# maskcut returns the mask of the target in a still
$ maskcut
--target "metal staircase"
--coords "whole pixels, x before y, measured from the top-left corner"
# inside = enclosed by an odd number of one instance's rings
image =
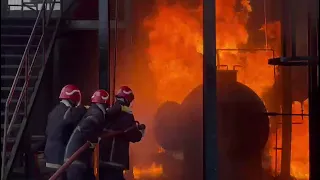
[[[27,123],[29,114],[44,72],[46,63],[50,54],[60,22],[61,15],[57,18],[53,19],[52,14],[55,4],[61,1],[51,0],[43,0],[41,8],[37,9],[37,18],[2,18],[1,21],[1,142],[2,146],[1,151],[1,158],[2,162],[1,171],[1,180],[6,180],[12,168],[19,146],[22,137]]]

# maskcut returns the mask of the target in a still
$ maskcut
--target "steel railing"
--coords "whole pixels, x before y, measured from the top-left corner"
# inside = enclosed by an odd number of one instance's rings
[[[46,62],[50,53],[45,50],[52,48],[56,32],[59,26],[60,18],[56,21],[55,29],[48,44],[46,41],[46,31],[51,20],[52,12],[57,1],[55,0],[43,0],[41,8],[38,13],[37,17],[24,52],[12,85],[5,105],[5,115],[3,141],[2,154],[1,180],[5,180],[11,168],[15,154],[17,150],[25,125],[25,123],[19,127],[19,131],[14,143],[13,148],[8,159],[6,155],[7,149],[7,141],[10,134],[17,119],[18,113],[20,109],[21,103],[24,101],[25,108],[23,121],[26,121],[29,112],[28,107],[28,91],[29,79],[34,69],[34,65],[39,59],[38,57],[39,51],[42,51],[42,57],[41,68],[38,74],[38,81],[44,70]],[[20,76],[24,76],[25,81],[21,91],[13,113],[11,118],[9,121],[9,107],[12,102],[12,99],[18,83]],[[33,41],[37,35],[37,30],[40,25],[42,27],[40,38],[33,56],[30,53],[31,46],[33,45]],[[61,16],[62,14],[62,8],[60,8]],[[62,0],[59,0],[60,4],[62,4]],[[22,70],[24,67],[24,73]],[[50,7],[48,11],[48,7]],[[29,63],[29,59],[31,60]]]
[[[31,15],[31,16],[35,15],[33,14],[34,12],[36,16],[37,15],[42,6],[43,0],[3,0],[2,5],[6,6],[1,10],[6,11],[1,15],[7,16],[11,16],[11,12],[15,16],[21,17],[25,17],[25,13],[27,13],[27,17]],[[61,9],[62,9],[60,1],[56,1],[55,3],[56,3],[54,7],[54,11],[58,11]],[[52,3],[55,1],[53,0],[48,0],[47,3],[47,4]],[[50,10],[48,5],[47,8],[48,6],[47,10]],[[20,15],[16,14],[19,13],[20,13]],[[32,12],[32,14],[29,13]],[[59,6],[60,4],[60,8]]]

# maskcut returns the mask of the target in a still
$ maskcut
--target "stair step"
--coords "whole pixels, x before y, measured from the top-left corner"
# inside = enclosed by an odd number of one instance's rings
[[[18,116],[23,117],[24,116],[24,112],[20,112],[19,111]],[[1,112],[1,121],[3,121],[4,117],[4,112]],[[11,118],[13,114],[13,112],[9,112],[9,118]],[[3,123],[2,122],[2,124],[3,124]]]
[[[29,26],[33,26],[36,20],[36,18],[32,18],[22,17],[17,18],[5,17],[7,18],[2,18],[1,20],[1,24],[2,26],[7,25],[18,25]]]
[[[15,103],[19,100],[15,99],[12,99],[11,102],[13,103]],[[1,103],[6,103],[6,99],[1,99]]]
[[[18,113],[16,117],[17,118],[15,122],[15,124],[20,124],[22,121],[24,117],[24,114],[23,109],[20,108],[21,111],[19,112]],[[5,119],[4,114],[4,112],[1,112],[1,124],[4,124]],[[12,110],[8,113],[9,117],[8,115],[9,121],[10,121],[13,115],[13,110]]]
[[[25,38],[29,39],[30,35],[24,35],[18,34],[20,35],[16,34],[1,34],[1,38],[5,37],[16,38]],[[41,37],[41,35],[36,35],[33,37]]]
[[[33,24],[31,25],[2,25],[1,28],[1,33],[6,34],[14,34],[27,35],[31,35],[31,33],[33,29],[34,25]],[[42,26],[36,26],[35,33],[39,35],[42,34]]]
[[[5,87],[11,87],[12,84],[14,80],[15,76],[15,75],[11,74],[13,75],[1,75],[1,83],[2,83],[1,85]],[[21,85],[22,88],[24,84],[26,79],[24,75],[24,72],[22,72],[18,77],[18,81],[16,86],[21,86],[19,85],[17,84],[21,84]],[[29,88],[31,84],[32,86],[33,84],[31,83],[33,83],[37,80],[37,76],[29,76]]]
[[[45,140],[45,136],[43,135],[32,135],[31,137],[31,141],[41,141]],[[16,138],[17,137],[8,137],[7,140],[7,142],[11,143],[15,142]],[[3,141],[3,137],[1,137],[1,144]]]
[[[22,59],[23,54],[1,54],[1,57],[4,58],[15,58]],[[35,55],[33,54],[28,55],[31,57],[32,57]],[[41,54],[38,54],[39,57]]]
[[[13,124],[10,131],[10,135],[8,136],[13,136],[17,134],[21,126],[21,123],[14,122],[16,123],[14,124]],[[5,136],[4,135],[4,125],[2,122],[1,127],[1,137]],[[10,121],[7,126],[7,128],[9,127],[10,123]]]
[[[45,136],[43,135],[32,135],[31,138],[32,141],[40,141],[45,139]],[[12,139],[14,142],[15,138],[15,137],[9,137],[8,140],[9,138]],[[0,139],[3,140],[3,137]]]
[[[28,45],[26,44],[20,44],[16,45],[8,44],[1,44],[1,47],[14,48],[24,48]],[[30,46],[35,48],[38,46],[34,45],[32,45]]]
[[[4,75],[0,77],[2,78],[0,79],[14,79],[15,77],[16,76]],[[37,76],[30,76],[29,79],[37,79]],[[27,77],[23,76],[18,76],[18,79],[24,79]]]
[[[15,77],[16,71],[11,71],[11,74],[9,75],[1,75],[1,85],[5,87],[11,87],[13,83]],[[20,75],[19,77],[18,75],[18,80],[16,86],[20,87],[24,87],[23,86],[25,82],[25,75],[24,77],[25,72],[23,70]],[[29,76],[28,86],[31,87],[33,87],[34,86],[37,79],[37,76]],[[33,69],[32,75],[33,74],[39,73],[34,71],[39,71],[40,68],[37,69]],[[0,73],[6,73],[8,74],[10,72],[3,72],[3,71]]]
[[[1,98],[2,98],[6,99],[8,96],[11,89],[11,87],[1,87]],[[22,87],[21,86],[17,86],[19,87],[16,87],[12,98],[14,99],[18,99],[20,96],[22,91]],[[28,96],[29,98],[32,93],[34,89],[35,88],[31,86],[30,88],[30,86],[26,89],[28,89]]]
[[[16,107],[18,100],[19,99],[12,99],[9,105],[9,111],[12,112],[13,112]],[[25,105],[24,98],[20,105],[19,110],[19,111],[23,112],[24,110]],[[4,110],[5,108],[5,104],[7,99],[3,98],[1,100],[1,109]]]
[[[10,91],[6,89],[7,90],[2,90],[1,88],[2,93],[1,91],[1,98],[6,99],[7,99]],[[17,99],[19,98],[21,94],[21,90],[19,89],[17,90],[15,90],[12,97],[13,99]],[[28,92],[28,97],[30,97],[32,95],[33,91],[32,87],[29,87]]]
[[[11,87],[1,87],[1,91],[10,91],[11,89]],[[16,87],[15,90],[20,91],[22,91],[23,87]],[[28,87],[28,91],[32,91],[33,89],[33,87]]]
[[[1,69],[5,70],[6,69],[18,69],[19,67],[19,65],[1,65]],[[32,66],[35,67],[39,68],[42,66],[34,66],[36,65]],[[24,68],[23,66],[22,68]]]
[[[34,17],[4,17],[6,18],[1,18],[1,26],[6,25],[6,26],[9,25],[16,25],[33,26],[35,24],[36,20],[36,18]],[[55,24],[55,23],[57,19],[58,18],[52,18],[49,24],[50,25]],[[38,26],[41,26],[42,23],[41,18],[39,22],[38,21]]]
[[[12,128],[13,127],[14,128],[18,128],[22,125],[20,124],[13,124]],[[4,127],[4,124],[1,124],[1,129],[5,128]],[[8,126],[9,126],[9,125],[8,124]]]
[[[15,139],[17,138],[13,137],[8,137],[7,139],[7,143],[11,143],[15,142]],[[1,137],[1,144],[3,141],[3,137]]]
[[[23,54],[25,50],[27,45],[26,44],[20,45],[22,44],[1,44],[1,54]],[[38,46],[36,45],[31,45],[29,49],[29,52],[33,54],[34,54],[37,49]],[[42,50],[40,46],[39,52],[41,50]]]
[[[30,35],[23,35],[7,34],[1,34],[1,44],[27,44],[28,41],[30,37]],[[39,35],[35,35],[32,41],[33,46],[34,45],[37,45],[39,42],[41,36]]]
[[[20,65],[21,59],[22,61],[22,57],[23,55],[21,54],[1,54],[1,66],[6,65]],[[41,53],[43,52],[39,52],[36,58],[35,63],[34,65],[38,65],[37,66],[41,65],[43,58],[42,60],[42,55]],[[29,63],[30,63],[34,56],[34,54],[30,54],[29,59]]]
[[[4,29],[12,28],[23,29],[27,28],[28,29],[33,29],[34,25],[33,24],[31,25],[2,25],[1,28]],[[42,26],[36,26],[36,28],[42,28]]]
[[[11,66],[1,65],[1,77],[4,76],[15,76],[17,72],[19,66],[17,65],[15,65]],[[41,66],[37,65],[36,67],[34,64],[33,69],[32,75],[36,75],[35,74],[34,72],[36,71],[38,72],[41,68]],[[26,68],[22,67],[21,74],[19,75],[24,75],[25,71],[25,69]],[[3,83],[2,85],[4,85]]]

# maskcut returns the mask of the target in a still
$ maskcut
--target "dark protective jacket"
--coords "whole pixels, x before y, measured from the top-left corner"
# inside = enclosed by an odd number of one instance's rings
[[[70,137],[74,129],[77,125],[87,110],[82,106],[72,107],[68,101],[63,100],[49,113],[48,118],[46,132],[46,139],[45,152],[44,150],[46,161],[46,166],[49,168],[59,168],[63,164],[64,160],[64,156],[65,148]]]
[[[98,138],[102,132],[104,127],[106,126],[106,121],[110,115],[111,116],[121,113],[121,106],[114,106],[108,110],[104,109],[101,105],[97,104],[92,104],[83,117],[79,124],[75,129],[72,134],[67,145],[65,155],[65,162],[69,158],[83,145],[88,141],[94,143],[98,141]],[[79,156],[78,160],[74,161],[74,164],[79,164],[87,166],[91,164],[92,150],[87,150]]]
[[[101,139],[100,144],[100,163],[102,166],[111,167],[109,166],[119,169],[129,169],[129,143],[131,142],[135,143],[140,141],[142,137],[142,134],[137,127],[131,130],[121,135],[118,135],[114,137],[109,138]],[[122,112],[116,117],[114,117],[113,121],[107,126],[107,130],[118,131],[124,131],[133,126],[137,124],[136,123],[132,112]]]

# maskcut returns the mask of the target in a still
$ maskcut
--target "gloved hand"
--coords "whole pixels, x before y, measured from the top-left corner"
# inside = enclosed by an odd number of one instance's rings
[[[141,130],[139,130],[141,133],[143,138],[145,134],[145,129]]]
[[[121,106],[121,111],[131,114],[132,114],[132,111],[130,107],[126,106]]]
[[[142,137],[144,137],[146,128],[146,125],[145,124],[141,124],[137,126],[139,127],[138,128],[142,135]]]

